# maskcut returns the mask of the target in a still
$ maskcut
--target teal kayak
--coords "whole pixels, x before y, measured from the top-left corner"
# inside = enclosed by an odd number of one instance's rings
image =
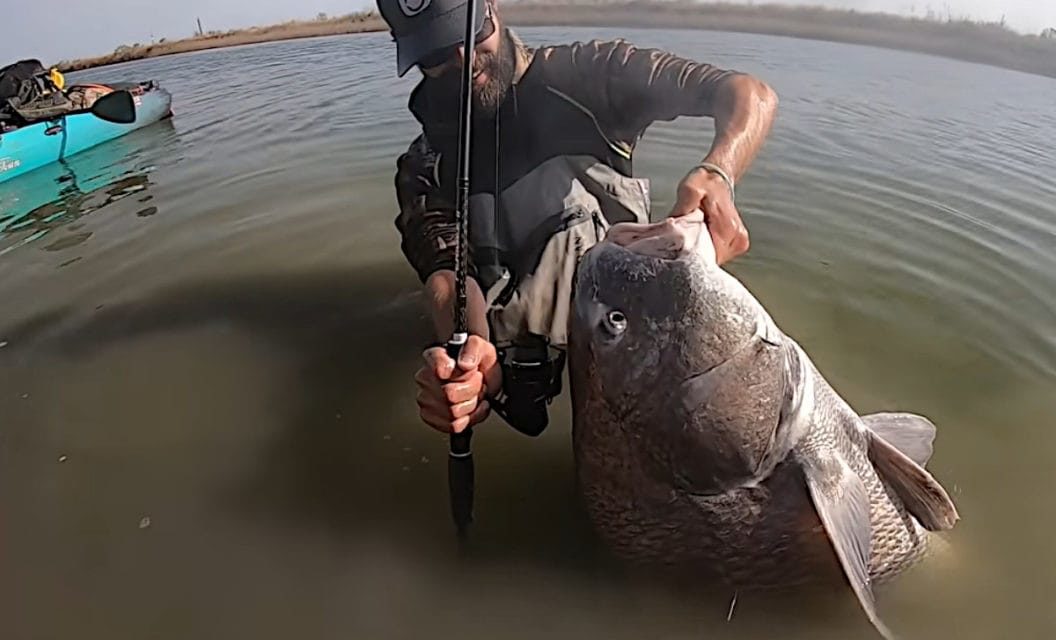
[[[136,84],[107,85],[112,88],[126,90],[132,94],[136,112],[134,122],[123,124],[109,122],[90,113],[78,113],[74,115],[62,115],[5,132],[0,135],[0,183],[58,161],[171,116],[171,94],[152,82]]]

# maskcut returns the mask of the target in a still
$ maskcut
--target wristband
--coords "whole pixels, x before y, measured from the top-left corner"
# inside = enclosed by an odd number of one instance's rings
[[[729,190],[731,197],[731,202],[736,200],[734,182],[727,172],[717,165],[709,162],[702,162],[697,164],[694,168],[699,168],[718,175],[724,180]]]

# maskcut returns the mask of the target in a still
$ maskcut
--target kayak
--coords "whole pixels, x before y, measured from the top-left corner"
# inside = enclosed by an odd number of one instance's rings
[[[127,124],[110,122],[87,112],[70,115],[60,115],[0,134],[0,182],[5,181],[66,158],[171,116],[171,94],[152,81],[139,83],[105,85],[109,89],[130,91],[135,105],[135,120]]]

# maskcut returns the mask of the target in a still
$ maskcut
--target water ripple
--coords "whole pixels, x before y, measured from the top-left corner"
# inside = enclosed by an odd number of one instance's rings
[[[860,308],[881,314],[884,304],[865,282],[908,293],[922,292],[964,314],[965,330],[986,332],[993,350],[1051,373],[1056,355],[1051,347],[1056,235],[1056,154],[1051,153],[1056,134],[1056,81],[935,58],[827,43],[715,33],[700,38],[654,30],[525,29],[522,34],[530,44],[620,36],[642,46],[662,46],[691,57],[761,73],[781,94],[781,111],[771,139],[741,191],[752,236],[778,252],[774,264],[794,257],[820,267],[823,260],[863,279],[859,289]],[[378,206],[392,210],[391,182],[395,159],[417,132],[405,105],[416,74],[395,78],[392,41],[383,33],[257,45],[142,61],[70,76],[110,81],[154,77],[173,92],[176,117],[162,146],[137,150],[134,162],[153,165],[160,215],[139,218],[145,224],[203,225],[211,216],[231,217],[243,202],[241,230],[291,221],[313,211],[333,211],[334,195],[351,184],[379,192]],[[654,177],[659,206],[670,200],[669,188],[706,148],[713,130],[709,120],[654,124],[643,141],[638,168]],[[85,244],[107,242],[98,234]]]
[[[320,566],[341,566],[366,519],[345,487],[399,486],[384,463],[346,464],[363,443],[415,438],[413,393],[408,395],[419,313],[407,310],[418,283],[400,253],[393,182],[395,160],[418,130],[405,105],[416,74],[396,79],[393,44],[386,33],[265,44],[152,59],[76,74],[69,80],[119,81],[153,78],[173,92],[175,118],[0,186],[0,359],[19,353],[9,381],[21,386],[38,377],[43,401],[14,399],[14,435],[27,439],[10,462],[51,475],[43,453],[70,442],[126,444],[130,433],[152,447],[175,432],[207,442],[219,433],[232,450],[207,446],[169,447],[147,465],[170,462],[177,472],[146,475],[184,479],[188,468],[224,480],[222,491],[191,485],[189,494],[150,491],[156,514],[207,495],[208,509],[157,517],[162,529],[223,530],[229,481],[254,468],[244,493],[262,501],[291,495],[297,512],[276,511],[281,519],[322,517],[299,531],[317,532],[340,521],[341,558],[319,557]],[[761,75],[777,89],[782,103],[773,134],[738,189],[738,206],[751,234],[753,250],[730,266],[857,405],[924,411],[941,425],[935,466],[965,506],[954,544],[976,545],[970,570],[921,595],[895,589],[883,615],[920,615],[921,636],[943,637],[955,617],[980,638],[1044,636],[1037,612],[1051,610],[1046,584],[1025,577],[1053,561],[1047,501],[1030,503],[1008,497],[1049,482],[1056,349],[1056,81],[921,55],[806,40],[715,32],[567,28],[520,30],[530,44],[617,37]],[[652,179],[655,211],[670,205],[678,179],[708,151],[714,129],[709,119],[684,119],[652,125],[638,149],[635,170]],[[266,543],[260,526],[240,510],[230,546],[216,539],[217,558],[259,547],[264,558],[293,558],[293,576],[310,556],[290,552],[289,538]],[[37,332],[99,350],[90,362],[36,360],[27,335]],[[483,458],[511,488],[538,483],[537,471],[510,475],[529,448],[500,444]],[[391,512],[429,514],[443,506],[417,477]],[[17,575],[38,576],[58,549],[73,549],[55,577],[78,565],[77,540],[37,551]],[[564,611],[545,611],[554,621],[581,614],[592,628],[604,628],[590,595],[572,593]],[[655,637],[670,614],[624,621],[621,596],[616,635]],[[107,578],[92,570],[79,584],[95,609],[108,606]],[[15,518],[28,540],[38,530],[77,532],[77,525]],[[259,593],[240,600],[238,584],[213,599],[259,610]],[[31,628],[54,621],[52,599],[31,597],[39,614]],[[9,472],[17,487],[58,487],[48,478]],[[496,492],[484,508],[499,522],[499,506],[523,512]],[[435,589],[403,609],[414,613],[435,605]],[[699,634],[699,607],[693,601],[684,635]],[[66,504],[32,494],[25,515],[40,514],[39,504]],[[566,544],[568,522],[554,519],[553,540]],[[536,523],[514,526],[537,548]],[[277,591],[274,602],[303,608],[305,601]],[[91,446],[69,450],[72,474]],[[492,592],[476,589],[482,608],[496,610]],[[535,462],[553,463],[545,448],[530,447]],[[122,413],[148,388],[141,412]],[[785,637],[818,637],[811,618],[803,631]],[[274,417],[290,435],[260,428]],[[389,494],[368,491],[371,503],[391,503]],[[231,400],[230,413],[211,411],[220,398]],[[348,585],[322,585],[322,600]],[[149,604],[141,609],[148,623],[159,615]],[[414,522],[425,542],[436,533]],[[500,581],[519,568],[497,567]]]

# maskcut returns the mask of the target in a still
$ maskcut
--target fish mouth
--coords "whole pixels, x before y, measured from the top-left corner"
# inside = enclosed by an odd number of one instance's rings
[[[697,210],[689,214],[677,217],[670,217],[656,223],[619,223],[611,227],[607,233],[604,241],[638,255],[662,260],[685,261],[700,259],[707,263],[715,263],[715,251],[702,212]]]

